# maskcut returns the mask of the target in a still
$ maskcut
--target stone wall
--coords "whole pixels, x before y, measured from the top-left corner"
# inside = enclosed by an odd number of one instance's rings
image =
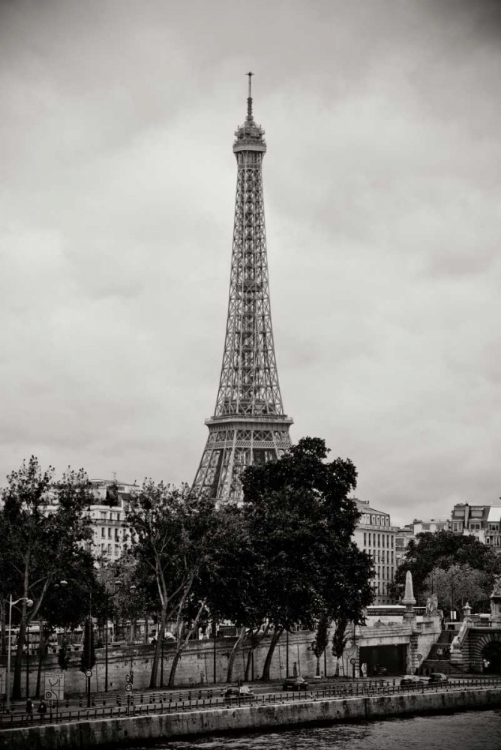
[[[419,665],[416,654],[420,653],[423,661],[440,633],[440,626],[420,627],[412,631],[408,624],[394,624],[369,627],[356,627],[355,639],[349,640],[342,658],[338,664],[330,645],[319,661],[319,670],[322,676],[331,677],[338,671],[340,675],[359,676],[359,646],[395,645],[400,644],[410,646],[409,660],[412,670]],[[176,672],[176,686],[205,685],[221,684],[226,681],[228,662],[236,638],[219,638],[215,640],[192,641],[183,653]],[[306,630],[288,635],[284,633],[276,647],[272,661],[270,675],[272,680],[283,680],[287,675],[287,642],[289,673],[312,679],[316,673],[317,661],[311,649],[315,634]],[[110,692],[124,691],[127,675],[133,670],[135,690],[145,690],[149,685],[153,654],[153,646],[137,646],[133,647],[108,649],[108,687]],[[70,669],[65,672],[65,691],[68,695],[86,692],[86,677],[78,670],[81,655],[77,653],[71,656]],[[105,650],[99,648],[91,682],[91,692],[103,692],[105,683]],[[270,636],[266,636],[254,653],[253,666],[249,673],[249,680],[258,679],[262,674],[264,663],[270,642]],[[243,680],[249,648],[245,646],[237,651],[233,672],[233,681]],[[166,643],[164,649],[164,685],[167,685],[174,649],[172,644]],[[50,654],[44,663],[44,674],[58,669],[57,657]],[[32,694],[36,681],[37,659],[30,657],[30,683]],[[23,673],[22,686],[24,691],[25,677]]]

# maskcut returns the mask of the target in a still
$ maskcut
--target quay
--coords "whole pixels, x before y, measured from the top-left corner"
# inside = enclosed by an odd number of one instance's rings
[[[236,732],[265,731],[315,724],[364,721],[376,719],[480,709],[493,709],[501,706],[501,680],[480,680],[461,685],[429,687],[409,690],[397,689],[366,694],[355,694],[343,697],[324,691],[314,691],[305,695],[286,693],[263,694],[251,703],[225,700],[224,705],[212,707],[195,700],[183,707],[162,705],[133,708],[131,714],[114,716],[112,711],[106,716],[90,710],[88,716],[79,715],[79,720],[71,720],[61,715],[59,723],[40,725],[28,725],[0,731],[0,750],[85,750],[92,748],[121,748],[195,736]]]

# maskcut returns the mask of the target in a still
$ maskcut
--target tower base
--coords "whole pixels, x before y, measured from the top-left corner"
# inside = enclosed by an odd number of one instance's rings
[[[209,435],[199,468],[192,488],[194,492],[203,496],[215,498],[217,502],[242,502],[243,494],[239,477],[243,470],[251,465],[261,465],[271,460],[278,460],[291,445],[289,427],[294,421],[284,415],[242,416],[229,415],[213,417],[205,421],[209,428]]]

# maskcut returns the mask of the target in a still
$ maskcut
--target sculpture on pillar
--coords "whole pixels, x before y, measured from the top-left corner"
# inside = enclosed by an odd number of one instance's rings
[[[497,575],[499,576],[495,576],[494,581],[493,589],[490,597],[491,605],[491,615],[490,619],[491,623],[497,624],[501,624],[501,575]]]
[[[491,595],[491,597],[501,597],[501,575],[498,575],[494,577],[494,582],[493,589]]]
[[[438,616],[438,598],[436,594],[432,594],[427,598],[426,605],[426,613],[425,613],[427,617]]]

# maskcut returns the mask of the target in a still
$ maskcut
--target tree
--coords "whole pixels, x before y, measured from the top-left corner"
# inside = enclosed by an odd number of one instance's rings
[[[312,644],[312,650],[316,658],[316,676],[320,678],[320,658],[327,648],[328,642],[329,619],[324,615],[319,621],[317,625],[316,637]]]
[[[332,652],[336,657],[337,661],[336,666],[336,677],[339,676],[339,661],[342,657],[347,643],[349,639],[349,636],[346,631],[348,624],[348,619],[341,617],[335,622],[335,628],[332,639]]]
[[[92,670],[96,662],[95,648],[94,643],[94,633],[92,620],[90,616],[86,620],[84,630],[83,648],[80,665],[80,671],[85,672],[88,670]]]
[[[235,657],[239,648],[247,650],[247,657],[244,679],[248,679],[254,651],[268,631],[269,627],[262,627],[266,615],[261,580],[259,561],[253,550],[248,524],[243,509],[235,505],[222,505],[216,510],[214,536],[211,545],[210,565],[205,565],[200,583],[207,595],[207,605],[213,621],[229,619],[238,627],[238,636],[229,655],[226,682],[232,682]]]
[[[455,610],[459,605],[460,609],[468,602],[473,605],[481,603],[488,599],[492,589],[493,577],[487,572],[473,568],[467,564],[455,564],[446,569],[440,568],[434,568],[424,581],[424,594],[428,596],[433,593],[437,595],[439,605],[444,609]]]
[[[2,492],[3,507],[0,516],[3,547],[2,551],[0,577],[3,581],[4,593],[12,595],[14,599],[21,599],[19,610],[19,633],[14,671],[13,698],[19,698],[21,694],[21,667],[27,624],[38,617],[40,609],[50,589],[59,579],[77,549],[86,544],[90,544],[91,534],[89,519],[85,516],[85,511],[93,500],[87,476],[83,470],[75,471],[69,469],[59,482],[54,482],[54,469],[43,470],[34,456],[24,462],[19,470],[11,473],[7,479],[7,485]],[[29,597],[34,605],[29,609],[26,602]]]
[[[134,554],[145,575],[145,582],[149,587],[153,583],[156,590],[158,633],[149,687],[156,687],[161,647],[167,621],[173,620],[175,624],[176,649],[169,677],[169,687],[174,684],[177,663],[191,636],[195,631],[206,609],[206,593],[199,596],[194,590],[211,550],[208,538],[214,522],[214,502],[189,495],[188,487],[174,488],[163,483],[156,484],[151,480],[145,480],[141,491],[131,502],[127,517],[134,539]]]
[[[359,515],[356,505],[347,495],[356,487],[356,470],[351,461],[339,459],[326,462],[328,451],[323,440],[316,438],[303,438],[279,460],[248,468],[243,474],[244,506],[252,547],[260,573],[259,582],[262,593],[262,607],[274,630],[263,671],[263,679],[268,679],[274,649],[282,632],[299,622],[311,629],[320,618],[337,619],[343,617],[356,622],[361,621],[363,609],[374,599],[370,584],[372,565],[371,558],[351,541]]]
[[[434,533],[426,532],[418,534],[416,540],[410,540],[403,563],[397,569],[394,583],[392,587],[392,594],[396,599],[403,590],[407,570],[411,571],[413,577],[414,595],[419,603],[424,604],[426,597],[426,579],[436,567],[445,570],[454,565],[467,565],[471,568],[489,573],[493,575],[501,572],[501,560],[491,548],[485,545],[472,535],[463,535],[443,530]]]
[[[41,671],[43,662],[47,654],[47,649],[51,635],[55,632],[56,628],[73,629],[82,623],[89,615],[90,600],[92,596],[94,614],[99,614],[107,604],[103,596],[103,588],[96,579],[96,570],[93,557],[89,551],[78,547],[66,560],[64,566],[59,571],[59,581],[49,588],[39,609],[40,631],[39,656],[36,689],[36,697],[40,694]]]
[[[98,578],[105,588],[108,605],[108,612],[107,617],[113,617],[115,622],[130,621],[129,641],[133,642],[136,638],[136,623],[139,618],[157,611],[157,604],[156,599],[157,593],[150,570],[144,570],[134,556],[133,552],[128,550],[117,560],[100,567]]]

